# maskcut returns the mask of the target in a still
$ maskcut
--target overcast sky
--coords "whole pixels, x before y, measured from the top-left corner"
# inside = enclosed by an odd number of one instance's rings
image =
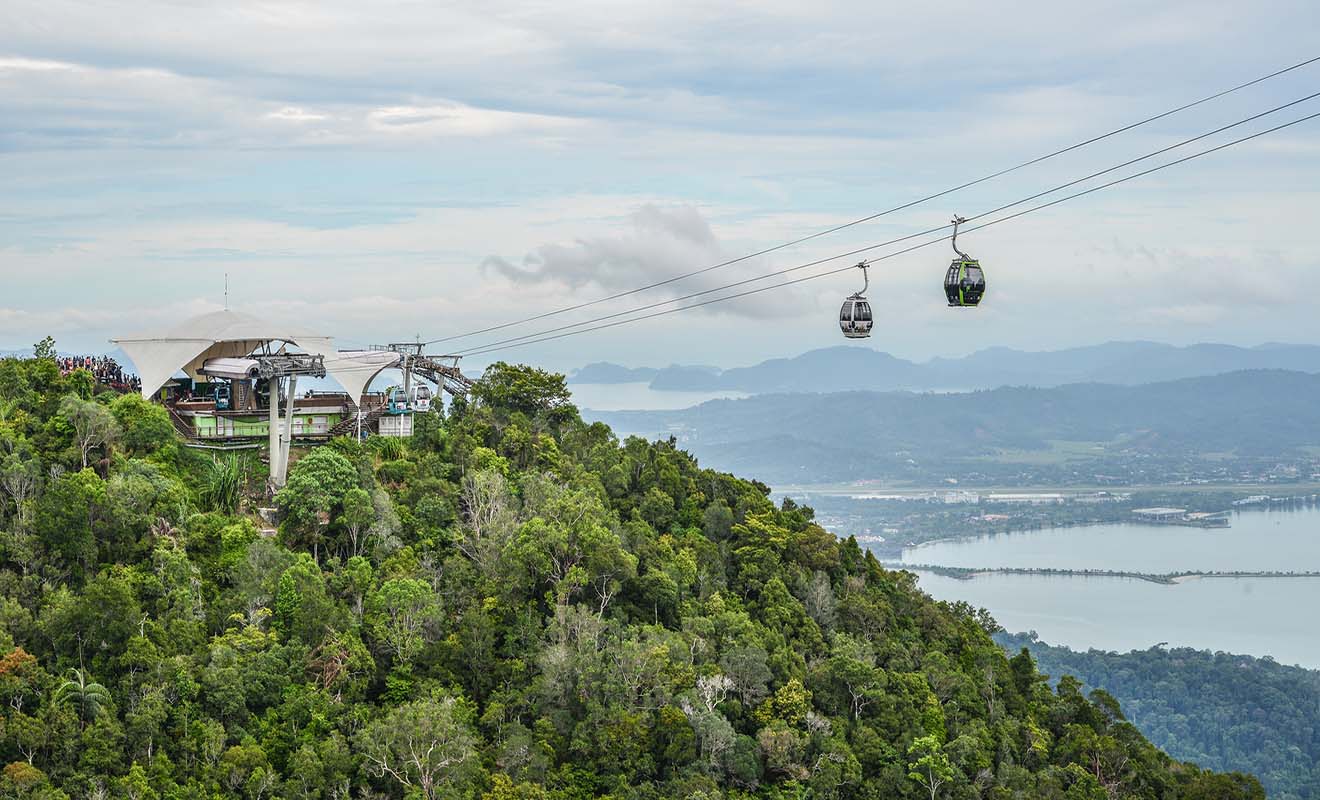
[[[4,1],[0,20],[0,347],[25,347],[49,332],[64,350],[107,349],[106,339],[221,307],[228,272],[231,308],[269,316],[287,314],[350,345],[456,334],[574,304],[711,264],[903,203],[1319,54],[1320,7],[1314,1],[1033,3],[715,2],[254,3]],[[1044,350],[1110,340],[1320,342],[1314,287],[1320,280],[1320,120],[966,238],[959,243],[986,266],[990,289],[981,310],[946,309],[939,283],[951,252],[945,244],[885,261],[871,272],[875,346],[909,358],[956,355],[993,344]],[[1320,64],[1066,156],[851,230],[606,305],[451,344],[468,346],[630,308],[839,253],[974,214],[1319,90]],[[731,366],[838,343],[837,305],[861,283],[850,273],[726,304],[499,354],[560,369],[604,359],[630,364],[707,363]],[[1216,138],[1213,143],[1320,110],[1319,99]]]

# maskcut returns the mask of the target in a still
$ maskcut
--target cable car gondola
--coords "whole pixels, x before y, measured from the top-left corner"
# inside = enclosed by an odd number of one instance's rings
[[[952,243],[953,248],[958,257],[952,260],[945,277],[944,286],[949,307],[976,307],[981,300],[986,287],[984,272],[977,261],[958,249],[956,243],[958,226],[967,220],[956,215],[952,221],[954,228]]]
[[[430,388],[423,384],[417,383],[411,387],[409,400],[414,411],[421,412],[428,412],[431,410],[432,398],[433,396]]]
[[[408,413],[412,410],[407,395],[401,386],[390,386],[385,390],[386,402],[386,413],[389,415],[400,415]]]
[[[869,278],[867,274],[867,266],[865,262],[855,265],[863,271],[864,281],[863,289],[845,299],[840,311],[839,322],[841,330],[845,337],[852,339],[868,338],[873,324],[873,317],[871,308],[864,294],[869,287]]]

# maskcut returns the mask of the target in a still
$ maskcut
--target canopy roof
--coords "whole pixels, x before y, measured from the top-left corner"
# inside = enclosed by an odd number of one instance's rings
[[[182,371],[195,379],[201,377],[198,371],[207,359],[225,357],[234,358],[246,356],[271,343],[278,342],[294,346],[308,353],[325,356],[328,371],[335,353],[331,338],[282,322],[269,322],[245,313],[223,310],[197,316],[166,330],[120,337],[110,340],[120,347],[136,367],[141,379],[141,390],[144,397],[150,398],[177,372]]]
[[[332,357],[326,357],[325,364],[327,371],[346,391],[355,404],[360,404],[362,396],[370,382],[383,370],[398,366],[402,359],[401,353],[385,350],[362,350],[358,351],[339,351]]]

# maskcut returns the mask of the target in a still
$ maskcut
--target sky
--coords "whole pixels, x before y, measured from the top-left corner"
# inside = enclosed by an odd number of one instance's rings
[[[109,337],[164,327],[225,304],[251,314],[289,317],[350,347],[389,341],[442,339],[576,305],[743,255],[917,199],[1320,54],[1320,6],[1312,2],[877,3],[848,1],[457,3],[94,2],[6,0],[0,7],[0,349],[25,348],[49,333],[64,351],[107,350]],[[1320,263],[1320,119],[959,239],[985,265],[990,289],[979,310],[947,309],[940,284],[951,253],[946,242],[877,263],[869,278],[877,324],[867,345],[913,359],[962,355],[990,345],[1044,350],[1133,338],[1182,343],[1320,342],[1313,290]],[[481,335],[436,343],[453,352],[674,298],[896,238],[1022,198],[1320,90],[1320,63],[1027,169],[841,232],[618,300]],[[473,369],[497,357],[563,370],[596,361],[738,365],[840,343],[837,308],[862,282],[850,271],[780,290],[584,335],[468,358]],[[1120,175],[1320,110],[1319,98],[1107,177]],[[795,275],[849,265],[852,256]]]

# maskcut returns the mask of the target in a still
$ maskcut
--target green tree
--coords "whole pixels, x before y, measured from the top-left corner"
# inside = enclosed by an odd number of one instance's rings
[[[348,557],[356,557],[362,555],[370,527],[377,518],[370,494],[362,488],[355,486],[343,493],[341,503],[343,511],[338,521],[347,533],[349,537]]]
[[[846,634],[836,634],[828,667],[831,676],[843,690],[848,699],[850,713],[853,719],[860,719],[865,709],[881,697],[885,685],[884,672],[875,665],[875,657],[870,647],[863,641],[859,641]]]
[[[401,578],[385,581],[368,599],[366,622],[383,647],[401,666],[410,664],[423,647],[425,626],[438,615],[439,607],[436,595],[426,583],[416,579]]]
[[[130,768],[128,772],[117,781],[118,789],[125,800],[158,800],[159,795],[151,786],[146,772],[136,761]]]
[[[95,721],[110,705],[111,700],[109,691],[101,684],[91,680],[82,669],[70,669],[70,678],[62,683],[55,692],[53,699],[56,704],[66,704],[74,708],[84,728],[91,722]]]
[[[121,431],[120,442],[130,453],[139,455],[153,453],[174,442],[177,436],[167,411],[161,405],[147,401],[139,394],[135,392],[117,396],[111,403],[109,409]]]
[[[33,532],[44,546],[67,562],[80,562],[87,566],[94,562],[96,554],[96,535],[101,526],[108,503],[106,483],[89,468],[79,472],[63,474],[52,482],[37,501],[32,520]]]
[[[298,640],[312,648],[320,643],[330,631],[339,627],[340,610],[328,595],[324,577],[320,569],[307,553],[300,553],[297,561],[288,567],[279,578],[275,598],[273,625],[284,636]]]
[[[479,739],[473,727],[470,712],[455,696],[441,695],[434,698],[408,703],[387,713],[384,717],[367,725],[358,736],[357,745],[368,773],[392,781],[408,792],[415,792],[426,800],[461,796],[472,783],[476,766]]]
[[[617,533],[609,527],[604,509],[598,497],[584,490],[567,490],[542,482],[538,486],[546,495],[530,503],[534,516],[519,529],[513,547],[517,556],[535,578],[549,582],[561,614],[583,587],[594,588],[599,609],[603,612],[618,590],[619,582],[635,572],[637,557],[625,551]]]
[[[507,413],[519,412],[530,418],[543,420],[557,426],[577,417],[564,376],[523,365],[513,365],[500,361],[489,366],[480,380],[473,385],[471,395],[477,402],[500,412]]]
[[[40,360],[55,360],[58,354],[55,341],[49,334],[33,346],[33,357]]]
[[[938,739],[934,734],[915,738],[908,752],[908,778],[919,785],[929,793],[930,800],[934,800],[938,797],[940,788],[953,779],[954,770]]]
[[[120,431],[118,423],[113,415],[106,407],[95,401],[82,399],[76,395],[65,395],[60,404],[60,414],[74,430],[74,445],[78,448],[81,458],[81,468],[86,469],[89,464],[89,455],[93,449],[112,443],[119,437]]]
[[[506,547],[515,532],[517,521],[515,502],[510,492],[505,474],[497,469],[473,469],[463,477],[461,501],[465,511],[461,535],[457,543],[459,550],[475,564],[483,576],[493,577]]]
[[[275,499],[284,516],[280,526],[289,542],[299,544],[310,544],[314,560],[320,563],[319,550],[324,531],[340,509],[345,493],[359,485],[358,472],[348,459],[331,448],[318,448],[294,464],[289,473],[286,485],[276,494]]]
[[[30,509],[30,503],[41,484],[41,463],[29,447],[14,447],[0,462],[0,486],[10,497],[14,504],[16,529],[23,530],[26,526]]]

